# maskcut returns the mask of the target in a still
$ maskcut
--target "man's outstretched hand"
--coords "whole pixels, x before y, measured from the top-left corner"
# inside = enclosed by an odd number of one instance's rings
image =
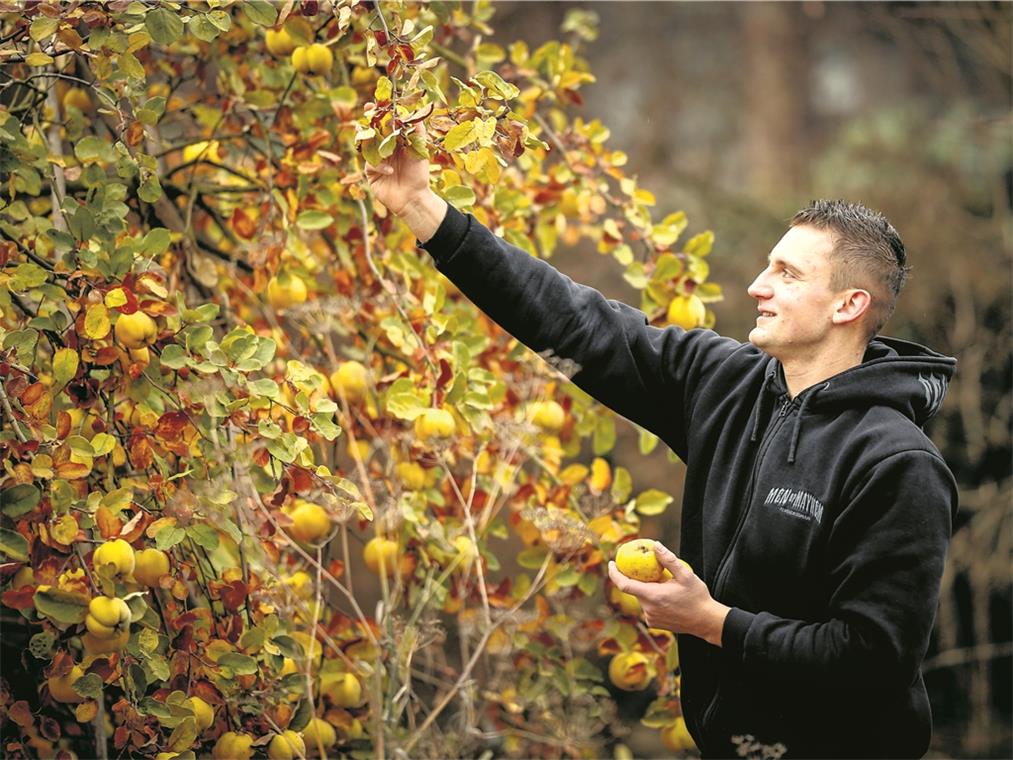
[[[366,177],[374,197],[388,209],[405,222],[420,241],[425,242],[434,235],[446,213],[447,204],[430,189],[428,160],[417,157],[405,148],[399,147],[393,155],[377,166],[366,168]],[[425,140],[425,128],[420,123],[415,129]]]

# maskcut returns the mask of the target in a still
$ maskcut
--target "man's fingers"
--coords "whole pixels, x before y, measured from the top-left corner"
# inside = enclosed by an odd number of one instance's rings
[[[679,558],[671,550],[664,546],[661,542],[655,541],[654,545],[655,553],[661,565],[670,571],[674,576],[678,576],[683,573],[692,572],[689,565]]]
[[[610,561],[608,567],[609,577],[612,582],[619,590],[640,597],[643,593],[644,587],[649,585],[630,578],[619,571],[614,561]]]

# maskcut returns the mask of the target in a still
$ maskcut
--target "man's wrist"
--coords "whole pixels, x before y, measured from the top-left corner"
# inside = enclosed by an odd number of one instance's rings
[[[712,604],[704,618],[706,622],[704,628],[702,638],[709,643],[718,647],[722,647],[722,637],[724,625],[731,608],[712,599]]]
[[[397,215],[409,228],[418,240],[422,243],[429,241],[435,234],[446,215],[448,206],[447,202],[434,193],[430,188],[405,204],[399,211]]]

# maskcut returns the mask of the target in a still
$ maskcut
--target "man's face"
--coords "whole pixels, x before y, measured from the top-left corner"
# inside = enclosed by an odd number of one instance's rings
[[[829,232],[805,226],[797,226],[788,230],[770,253],[767,268],[758,275],[746,292],[756,300],[759,314],[748,338],[750,342],[781,361],[813,357],[833,326],[832,317],[839,303],[830,287],[832,268],[829,256],[832,250],[833,240]]]

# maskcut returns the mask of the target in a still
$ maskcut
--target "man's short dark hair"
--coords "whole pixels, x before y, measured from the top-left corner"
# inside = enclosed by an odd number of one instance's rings
[[[807,226],[831,232],[834,239],[831,256],[833,268],[830,286],[834,291],[850,288],[860,288],[868,291],[872,297],[868,322],[870,338],[879,332],[893,312],[897,298],[908,276],[905,247],[896,229],[882,214],[861,204],[837,200],[813,200],[791,218],[790,227]]]

